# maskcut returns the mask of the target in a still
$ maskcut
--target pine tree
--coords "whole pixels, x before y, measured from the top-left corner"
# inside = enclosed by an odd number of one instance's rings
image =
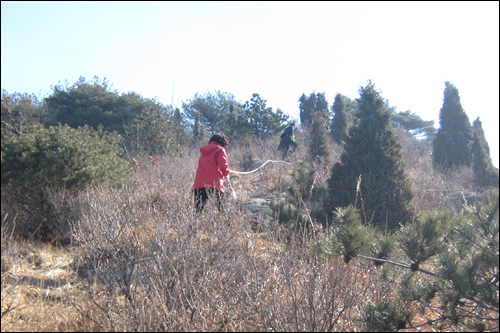
[[[443,106],[440,112],[440,127],[433,142],[433,163],[436,168],[441,169],[450,169],[457,166],[469,166],[471,158],[469,144],[471,139],[470,130],[471,126],[468,118],[461,105],[458,89],[454,85],[447,81],[445,85]]]
[[[472,145],[471,149],[472,157],[472,166],[474,174],[474,182],[479,187],[486,187],[490,186],[497,187],[499,186],[499,177],[498,170],[493,165],[491,160],[489,147],[484,135],[481,121],[477,118],[473,123],[472,130]]]
[[[340,144],[344,141],[348,134],[348,122],[345,102],[341,94],[338,93],[335,98],[334,105],[333,103],[332,109],[334,116],[332,120],[331,129],[331,134],[335,142]]]
[[[323,157],[327,158],[329,156],[328,135],[327,136],[326,122],[319,112],[316,112],[313,117],[313,122],[311,128],[311,134],[310,153],[313,160],[318,158]]]
[[[359,109],[357,115],[359,122],[351,128],[345,142],[345,149],[341,157],[341,161],[335,164],[332,169],[332,175],[328,182],[330,194],[324,204],[326,211],[332,216],[334,210],[338,207],[346,207],[352,204],[362,212],[365,222],[372,222],[377,226],[392,229],[411,218],[410,204],[413,194],[410,183],[406,177],[401,145],[393,130],[390,120],[390,114],[384,105],[384,101],[379,95],[370,81],[366,87],[361,87],[358,102]]]

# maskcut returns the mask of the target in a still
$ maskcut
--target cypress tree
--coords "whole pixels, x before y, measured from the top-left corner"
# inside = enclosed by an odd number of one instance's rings
[[[314,110],[316,102],[316,98],[315,93],[311,93],[310,97],[308,97],[304,94],[303,93],[299,100],[300,119],[301,123],[304,127],[308,127],[311,125],[312,121],[312,117]]]
[[[324,91],[323,93],[316,93],[316,102],[314,108],[315,113],[319,113],[321,117],[325,120],[326,125],[328,121],[329,123],[329,113],[328,109],[329,109],[327,100],[326,99]],[[314,122],[314,118],[313,116],[313,120]]]
[[[473,123],[472,130],[472,145],[471,149],[472,157],[472,166],[474,174],[474,181],[477,187],[486,187],[490,186],[497,187],[499,186],[499,177],[498,170],[493,165],[491,160],[489,147],[484,135],[481,121],[477,118]]]
[[[469,120],[461,105],[458,89],[454,85],[447,81],[445,85],[443,105],[440,111],[440,127],[433,142],[433,163],[436,168],[441,169],[450,169],[457,166],[470,166],[471,156],[469,146],[471,140],[470,129],[471,128]]]
[[[313,122],[311,128],[311,135],[310,152],[313,160],[319,157],[328,157],[329,155],[328,138],[326,126],[326,121],[319,112],[315,112],[313,116]]]
[[[333,103],[332,110],[334,114],[332,121],[331,130],[331,134],[335,142],[339,144],[344,141],[348,134],[348,122],[345,102],[341,94],[338,93],[335,98],[334,105]]]
[[[312,125],[314,114],[319,112],[323,118],[327,121],[329,120],[328,105],[325,95],[325,93],[316,93],[312,92],[308,98],[304,93],[300,98],[299,103],[300,116],[301,124],[306,128]]]
[[[357,115],[359,122],[351,128],[345,142],[345,149],[341,156],[341,161],[335,164],[332,169],[331,177],[328,181],[329,195],[325,201],[324,206],[330,217],[329,221],[337,207],[346,207],[352,204],[362,212],[365,222],[371,222],[376,226],[391,229],[411,219],[410,204],[413,194],[410,183],[406,177],[401,145],[391,125],[390,114],[384,105],[384,101],[370,81],[367,86],[360,88],[360,97],[357,101],[359,108]]]

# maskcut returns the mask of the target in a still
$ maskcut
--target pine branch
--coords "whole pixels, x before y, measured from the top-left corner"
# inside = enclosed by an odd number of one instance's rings
[[[410,264],[388,260],[376,258],[360,255],[357,256],[359,257],[370,260],[387,263],[398,266],[410,269],[412,269],[412,267]],[[423,272],[423,273],[434,276],[439,277],[438,275],[432,272],[425,270],[421,268],[417,268],[417,271]]]

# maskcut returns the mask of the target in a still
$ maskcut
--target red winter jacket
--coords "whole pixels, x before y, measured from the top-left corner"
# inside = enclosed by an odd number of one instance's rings
[[[213,188],[215,187],[224,193],[223,177],[229,175],[229,167],[225,148],[221,145],[213,141],[200,149],[201,155],[199,159],[198,167],[193,187],[193,189],[198,188],[202,188],[206,187]]]

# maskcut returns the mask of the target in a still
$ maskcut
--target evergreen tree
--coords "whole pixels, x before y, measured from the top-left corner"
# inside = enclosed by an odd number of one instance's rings
[[[328,181],[330,196],[324,201],[325,210],[332,216],[333,211],[338,207],[346,207],[352,204],[363,213],[365,222],[372,222],[377,226],[393,229],[400,223],[407,222],[411,218],[410,204],[413,194],[410,184],[406,176],[401,145],[392,128],[389,111],[385,108],[383,100],[370,81],[366,87],[361,87],[358,102],[359,109],[357,115],[360,122],[351,128],[345,142],[345,149],[341,157],[341,161],[335,164],[332,169],[332,176]]]
[[[325,120],[325,124],[328,124],[330,120],[329,117],[329,110],[328,103],[325,96],[325,95],[324,91],[323,93],[317,93],[316,96],[316,103],[314,109],[315,113],[319,113],[320,116]],[[313,120],[314,122],[314,118],[313,116]]]
[[[304,127],[309,127],[312,122],[312,114],[316,103],[315,100],[315,94],[313,93],[308,97],[303,93],[299,100],[300,119],[301,123]]]
[[[436,168],[441,169],[450,169],[457,166],[469,166],[471,157],[469,144],[471,140],[470,128],[471,129],[469,120],[461,105],[458,89],[454,85],[447,81],[445,85],[443,105],[440,112],[440,127],[437,133],[436,137],[433,141],[433,163]]]
[[[329,121],[328,104],[325,97],[325,93],[316,93],[312,92],[308,98],[304,93],[299,100],[300,119],[302,124],[307,128],[312,124],[313,120],[314,113],[319,112],[323,118],[327,121]]]
[[[116,131],[123,135],[124,133],[123,123],[129,123],[133,117],[122,112],[124,109],[117,92],[112,90],[106,79],[102,80],[95,76],[93,81],[87,82],[85,78],[81,76],[77,82],[71,87],[59,85],[55,86],[51,95],[43,100],[46,106],[50,117],[46,126],[54,126],[60,123],[64,125],[66,124],[73,128],[77,128],[87,125],[95,129],[102,125],[104,129],[111,132]]]
[[[230,106],[230,110],[228,115],[225,119],[224,132],[227,135],[231,138],[232,142],[239,141],[244,141],[250,135],[252,131],[248,117],[247,111],[244,105],[241,105],[241,103],[233,102]]]
[[[234,102],[235,98],[232,94],[224,92],[217,91],[213,93],[208,92],[203,95],[196,93],[193,99],[182,103],[182,106],[187,118],[194,122],[197,116],[200,115],[200,122],[209,133],[214,133],[223,131],[226,117],[229,113],[230,105]]]
[[[393,112],[391,116],[391,120],[394,127],[400,127],[406,131],[414,136],[425,136],[426,139],[430,140],[434,139],[436,134],[436,130],[434,126],[434,121],[426,121],[422,119],[417,115],[408,110],[404,112]]]
[[[474,174],[474,182],[479,187],[486,187],[490,186],[497,187],[499,186],[499,175],[498,170],[492,165],[489,147],[484,135],[481,121],[477,118],[473,123],[472,130],[472,145],[471,149],[472,155],[472,166]]]
[[[134,184],[131,179],[133,171],[128,162],[122,158],[123,152],[121,136],[115,132],[111,133],[103,131],[102,125],[97,131],[87,126],[74,129],[66,125],[50,127],[46,129],[39,126],[26,127],[21,135],[8,134],[3,137],[1,143],[1,178],[2,206],[4,202],[15,215],[19,214],[17,229],[20,233],[29,236],[34,233],[45,239],[50,239],[54,234],[59,233],[66,234],[68,226],[66,222],[56,219],[53,214],[53,207],[47,199],[47,191],[64,188],[70,192],[83,188],[87,185],[105,183],[117,186]]]
[[[345,102],[341,94],[338,93],[335,98],[335,100],[333,105],[332,110],[334,114],[332,121],[331,128],[331,134],[335,142],[340,144],[344,141],[348,134],[348,122]]]
[[[18,134],[22,134],[24,127],[39,124],[42,120],[43,117],[42,104],[35,95],[21,94],[18,93],[10,94],[4,89],[2,89],[1,98],[1,129],[2,135],[8,132]]]
[[[125,127],[126,133],[125,144],[129,152],[134,154],[139,153],[144,153],[152,155],[156,155],[177,150],[177,145],[171,145],[175,140],[175,131],[173,131],[173,112],[170,108],[148,108],[143,110],[140,115],[135,117],[131,125]]]
[[[279,108],[274,112],[271,107],[267,107],[265,99],[261,98],[259,94],[254,93],[250,101],[246,101],[244,107],[246,117],[252,135],[253,135],[257,138],[261,138],[264,136],[274,135],[280,132],[283,124],[290,118],[282,112]]]
[[[169,136],[173,142],[173,146],[177,148],[174,150],[178,150],[178,147],[184,143],[186,134],[185,133],[185,126],[183,118],[181,113],[179,109],[177,107],[174,111],[171,122],[171,131],[172,135]]]
[[[195,122],[193,126],[193,135],[192,144],[193,146],[197,146],[203,139],[204,135],[204,131],[203,126],[200,121],[200,117],[198,114],[195,119]]]
[[[315,113],[313,117],[313,122],[311,128],[311,134],[310,153],[313,160],[323,157],[327,158],[329,155],[328,136],[326,126],[326,122],[324,118],[319,113]]]

